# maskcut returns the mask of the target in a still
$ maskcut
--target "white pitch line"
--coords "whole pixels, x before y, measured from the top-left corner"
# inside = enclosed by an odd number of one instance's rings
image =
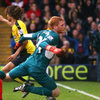
[[[76,89],[72,88],[68,86],[57,83],[57,85],[70,90],[75,91],[79,93],[83,94],[87,96],[89,96],[98,100],[100,100],[100,97],[93,95],[83,91]]]

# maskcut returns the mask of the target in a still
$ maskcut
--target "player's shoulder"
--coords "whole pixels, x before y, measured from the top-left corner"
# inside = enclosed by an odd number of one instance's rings
[[[15,21],[17,22],[12,26],[12,30],[13,28],[14,30],[18,28],[18,27],[25,26],[24,22],[20,20]]]
[[[55,32],[51,30],[47,30],[48,34],[49,33],[47,37],[49,40],[59,40],[59,34],[58,34]]]
[[[18,24],[21,25],[25,25],[25,23],[21,20],[17,20]]]
[[[39,37],[40,35],[43,36],[41,35],[45,36],[48,36],[59,37],[59,35],[53,31],[51,30],[42,30],[37,32]]]
[[[49,35],[50,31],[49,33],[49,30],[42,30],[37,32],[39,37],[40,35],[43,36],[41,35],[45,36],[43,35]]]
[[[52,35],[54,37],[60,37],[58,36],[60,35],[55,32],[51,30],[50,31],[50,35]]]
[[[59,36],[57,33],[51,30],[43,30],[43,33],[45,33],[49,35],[58,36]]]

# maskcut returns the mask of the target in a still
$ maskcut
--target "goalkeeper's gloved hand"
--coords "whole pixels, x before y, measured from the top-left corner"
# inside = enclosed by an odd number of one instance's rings
[[[14,48],[16,50],[22,45],[18,42],[17,42]]]
[[[59,48],[57,48],[53,46],[47,45],[45,48],[45,49],[50,51],[54,53],[55,54],[62,54],[63,52],[63,50]]]

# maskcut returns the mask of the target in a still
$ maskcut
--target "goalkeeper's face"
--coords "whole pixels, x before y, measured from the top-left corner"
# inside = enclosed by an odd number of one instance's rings
[[[61,34],[65,34],[66,30],[66,26],[65,21],[59,21],[59,23],[56,28],[57,33]]]

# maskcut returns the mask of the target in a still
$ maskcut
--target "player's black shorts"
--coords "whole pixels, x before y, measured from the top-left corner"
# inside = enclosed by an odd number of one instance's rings
[[[19,55],[15,58],[15,59],[11,61],[15,66],[17,66],[26,60],[31,54],[27,53]]]

